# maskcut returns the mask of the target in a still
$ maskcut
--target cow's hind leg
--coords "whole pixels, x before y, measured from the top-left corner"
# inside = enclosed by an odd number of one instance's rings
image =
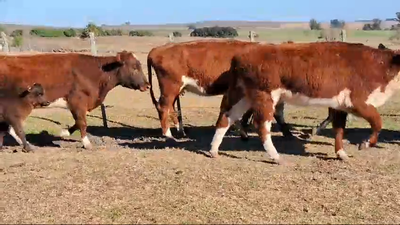
[[[343,140],[344,132],[346,124],[347,113],[342,111],[332,109],[331,113],[330,113],[332,117],[332,126],[336,134],[335,139],[335,150],[337,157],[343,160],[347,160],[348,158],[347,154],[346,153],[343,148]]]
[[[258,92],[250,97],[252,101],[251,107],[253,108],[254,112],[254,123],[263,144],[264,148],[270,157],[277,163],[282,163],[280,156],[277,151],[272,141],[271,134],[271,128],[275,109],[274,108],[274,101],[271,96],[271,95],[264,92]]]
[[[362,142],[359,146],[359,150],[367,149],[367,148],[376,146],[378,139],[379,134],[382,128],[382,120],[380,115],[375,107],[362,102],[363,103],[356,103],[358,104],[353,103],[355,113],[365,119],[370,125],[372,130],[372,134],[370,135],[369,139]]]
[[[26,140],[26,136],[24,131],[23,128],[22,121],[16,119],[11,121],[10,120],[10,124],[13,129],[14,129],[16,136],[18,136],[22,143],[23,147],[23,151],[26,152],[31,152],[35,150],[37,148],[31,144]]]
[[[223,111],[222,104],[221,105],[221,110],[222,110],[219,116],[216,126],[216,130],[213,138],[211,144],[211,148],[210,153],[212,157],[217,157],[218,155],[218,151],[219,147],[222,142],[224,136],[228,130],[231,125],[241,118],[244,113],[249,109],[250,109],[250,102],[244,97],[231,107],[229,111],[225,112]],[[224,104],[225,108],[229,108],[229,106]]]
[[[2,149],[4,141],[4,137],[6,134],[9,128],[9,125],[6,123],[2,122],[1,124],[0,122],[0,149]]]
[[[320,125],[312,129],[312,135],[316,135],[320,134],[321,130],[326,128],[328,124],[332,122],[333,118],[334,109],[330,108],[329,108],[328,112],[328,116],[324,121],[320,123]]]
[[[275,109],[274,117],[278,125],[284,136],[285,137],[293,137],[293,135],[291,131],[291,126],[285,122],[284,115],[284,102],[281,102],[276,104]]]
[[[86,114],[86,110],[82,107],[71,107],[71,112],[75,121],[75,124],[67,130],[70,134],[74,133],[78,128],[81,134],[81,141],[85,149],[92,149],[93,146],[92,145],[88,137],[87,136],[87,129]]]

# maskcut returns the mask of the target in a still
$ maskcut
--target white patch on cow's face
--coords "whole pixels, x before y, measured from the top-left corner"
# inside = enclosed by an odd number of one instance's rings
[[[190,92],[200,95],[204,96],[208,96],[204,88],[198,85],[198,80],[196,80],[190,77],[186,76],[182,76],[182,83],[183,83],[180,89],[180,92],[184,89]]]
[[[271,132],[271,129],[272,121],[265,121],[264,126],[267,132],[263,146],[266,151],[271,158],[277,162],[279,162],[280,156],[277,151],[272,141],[270,130]]]
[[[383,105],[386,101],[390,99],[396,91],[397,92],[400,88],[400,71],[397,76],[394,77],[387,85],[384,92],[381,92],[381,88],[380,86],[373,91],[368,97],[366,101],[366,103],[375,107],[379,107]]]
[[[344,110],[353,106],[350,96],[351,91],[347,89],[342,90],[339,94],[330,98],[311,98],[305,95],[298,93],[293,93],[289,90],[279,88],[272,91],[271,96],[274,101],[274,105],[279,101],[283,101],[290,104],[294,105],[303,106],[319,106],[330,107],[336,109],[340,109]]]
[[[67,109],[69,108],[67,103],[65,99],[64,98],[61,98],[57,99],[48,106],[44,108],[62,108]]]

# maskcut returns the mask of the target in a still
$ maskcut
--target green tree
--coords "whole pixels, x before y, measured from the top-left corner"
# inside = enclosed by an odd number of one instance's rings
[[[321,30],[321,26],[320,23],[316,22],[318,21],[314,19],[311,19],[309,23],[310,29],[313,30]]]

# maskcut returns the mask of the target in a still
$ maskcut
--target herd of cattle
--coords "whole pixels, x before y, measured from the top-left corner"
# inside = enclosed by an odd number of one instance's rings
[[[118,85],[143,92],[150,90],[151,99],[157,110],[161,124],[163,136],[173,139],[169,123],[170,116],[180,135],[185,135],[183,126],[179,96],[185,91],[207,96],[223,95],[215,133],[211,143],[210,155],[217,158],[219,146],[229,127],[241,119],[239,125],[242,138],[246,139],[249,121],[251,117],[268,155],[278,163],[283,162],[271,139],[271,123],[275,119],[285,137],[292,136],[291,129],[285,122],[283,114],[285,103],[302,106],[320,106],[329,108],[328,118],[322,122],[318,130],[325,128],[330,121],[336,134],[335,141],[335,151],[340,160],[349,158],[343,148],[343,135],[348,113],[365,119],[371,126],[373,134],[358,147],[362,149],[376,145],[382,125],[382,120],[376,108],[384,104],[400,87],[400,52],[388,49],[381,44],[376,48],[354,43],[328,42],[267,44],[234,40],[203,40],[178,43],[170,43],[152,49],[147,56],[148,78],[144,75],[141,63],[133,53],[125,51],[120,52],[115,56],[94,56],[76,53],[58,54],[45,54],[18,56],[0,56],[0,146],[3,146],[3,137],[7,132],[22,146],[24,151],[32,151],[35,147],[26,140],[22,124],[34,108],[60,106],[70,109],[75,121],[74,125],[67,130],[62,130],[59,136],[68,136],[79,129],[83,146],[87,149],[93,148],[87,136],[86,114],[102,104],[108,92]],[[152,83],[152,68],[159,82],[160,96],[158,102],[154,94]],[[179,111],[173,114],[175,102]]]

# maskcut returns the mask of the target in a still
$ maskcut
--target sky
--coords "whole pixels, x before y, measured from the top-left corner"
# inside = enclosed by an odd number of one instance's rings
[[[396,11],[400,11],[400,0],[381,0],[377,1],[367,0],[337,0],[333,1],[313,0],[194,0],[190,1],[184,0],[115,0],[109,1],[99,0],[0,0],[0,23],[73,27],[83,27],[90,22],[98,24],[119,25],[129,21],[132,24],[151,24],[188,23],[209,20],[237,20],[258,21],[262,20],[277,21],[308,21],[312,18],[322,21],[328,21],[335,18],[347,21],[353,21],[359,19],[368,19],[377,18],[384,19],[395,16]]]

